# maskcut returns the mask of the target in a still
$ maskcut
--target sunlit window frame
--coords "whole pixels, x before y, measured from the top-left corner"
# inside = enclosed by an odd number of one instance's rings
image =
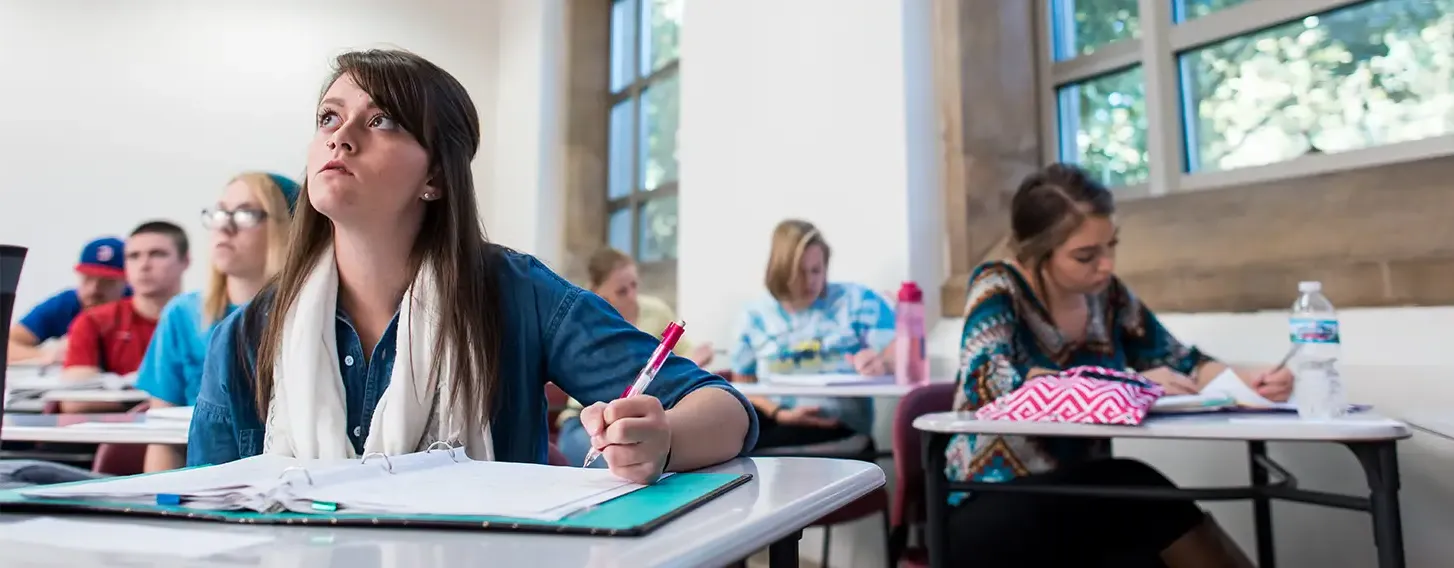
[[[640,211],[647,202],[676,197],[678,193],[678,180],[669,180],[650,191],[644,191],[641,176],[642,144],[641,135],[644,118],[641,111],[643,94],[651,87],[677,76],[680,62],[679,55],[645,77],[640,77],[642,42],[649,26],[643,20],[645,4],[651,0],[636,0],[634,4],[635,12],[632,17],[634,21],[631,55],[634,59],[633,70],[634,80],[616,91],[610,93],[610,108],[614,109],[617,104],[630,99],[632,117],[630,190],[628,195],[611,199],[609,182],[601,188],[607,197],[603,242],[610,244],[610,219],[616,212],[629,207],[632,233],[630,250],[625,251],[647,270],[656,265],[675,265],[676,258],[666,258],[643,263],[640,259],[643,216]],[[610,169],[616,158],[610,153],[613,149],[608,142],[607,151],[606,180],[610,179]],[[608,4],[613,5],[619,0],[605,0]],[[608,113],[608,133],[610,118]],[[607,53],[608,58],[615,54]]]
[[[1138,0],[1140,37],[1099,45],[1093,53],[1054,62],[1051,0],[1037,0],[1038,84],[1042,85],[1040,105],[1045,162],[1060,161],[1061,135],[1057,97],[1059,89],[1141,65],[1147,82],[1146,91],[1148,181],[1116,189],[1119,196],[1136,198],[1243,185],[1405,162],[1454,154],[1454,134],[1335,153],[1306,155],[1271,164],[1219,171],[1185,173],[1186,148],[1178,57],[1181,53],[1337,9],[1377,0],[1252,0],[1180,23],[1174,23],[1173,0]]]

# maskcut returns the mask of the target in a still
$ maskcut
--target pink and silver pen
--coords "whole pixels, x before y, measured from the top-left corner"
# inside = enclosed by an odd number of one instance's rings
[[[644,393],[663,365],[665,361],[672,352],[684,331],[685,322],[670,322],[662,334],[662,340],[652,355],[645,367],[641,369],[634,382],[619,398],[625,398]],[[602,455],[602,450],[592,447],[585,460],[583,467],[588,467]]]

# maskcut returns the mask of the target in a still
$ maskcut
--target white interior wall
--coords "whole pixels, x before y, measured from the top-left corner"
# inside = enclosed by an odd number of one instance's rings
[[[738,306],[764,292],[762,280],[772,228],[783,219],[800,216],[817,224],[833,249],[829,278],[859,282],[892,293],[907,276],[933,289],[941,279],[942,259],[936,252],[941,232],[931,199],[937,193],[932,144],[935,135],[930,107],[929,53],[926,34],[905,35],[906,17],[927,18],[927,4],[860,0],[735,0],[730,2],[687,0],[681,48],[682,110],[679,153],[681,178],[678,305],[683,318],[693,323],[693,334],[723,346],[732,338]]]
[[[383,0],[259,0],[241,3],[134,0],[126,2],[0,0],[0,108],[7,109],[0,121],[0,242],[30,247],[16,302],[20,314],[51,293],[75,283],[71,269],[83,244],[97,235],[127,233],[136,223],[155,218],[172,220],[187,229],[196,253],[184,283],[193,290],[206,282],[209,247],[197,213],[213,202],[231,176],[245,170],[265,169],[300,178],[304,167],[315,104],[333,56],[349,48],[385,46],[411,49],[444,67],[465,85],[479,108],[487,133],[473,172],[483,194],[492,180],[496,91],[496,3],[429,0],[408,4]]]

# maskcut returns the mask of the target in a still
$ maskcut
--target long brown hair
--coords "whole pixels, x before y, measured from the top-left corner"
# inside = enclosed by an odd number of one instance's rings
[[[803,255],[810,246],[818,246],[822,248],[825,264],[830,256],[830,249],[820,231],[811,223],[805,220],[789,219],[779,223],[773,233],[771,248],[764,279],[765,284],[772,296],[780,302],[788,302],[793,300],[793,285],[803,277],[801,264]]]
[[[480,145],[480,124],[477,110],[464,87],[449,73],[421,57],[404,51],[372,50],[345,53],[335,59],[333,72],[322,91],[347,74],[375,103],[416,139],[429,155],[431,184],[443,197],[427,203],[421,229],[411,250],[415,266],[432,265],[438,304],[426,307],[437,311],[441,329],[433,354],[433,367],[438,374],[447,353],[454,377],[433,377],[437,381],[449,380],[451,387],[450,409],[460,413],[469,428],[481,427],[476,421],[489,414],[498,380],[501,328],[498,284],[491,266],[502,250],[487,241],[478,213],[470,164]],[[277,279],[268,319],[260,339],[256,368],[255,399],[259,416],[265,420],[274,384],[273,366],[280,353],[285,320],[312,268],[332,238],[333,223],[310,204],[306,178],[295,214],[287,259]]]
[[[227,185],[238,182],[246,184],[265,214],[265,227],[267,243],[266,276],[271,278],[278,273],[286,257],[289,232],[292,219],[288,202],[281,187],[269,174],[260,172],[246,172],[233,178]],[[223,318],[231,301],[227,293],[228,276],[214,267],[210,268],[211,278],[203,296],[202,323],[204,328]]]
[[[1057,248],[1064,244],[1086,219],[1092,217],[1110,217],[1115,211],[1114,200],[1110,191],[1080,168],[1070,164],[1054,163],[1024,178],[1011,201],[1011,234],[1010,245],[1019,264],[1034,272],[1033,278],[1040,294],[1045,294],[1043,273],[1047,262]]]

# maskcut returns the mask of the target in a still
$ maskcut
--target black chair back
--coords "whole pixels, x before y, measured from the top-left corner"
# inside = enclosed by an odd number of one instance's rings
[[[23,246],[0,245],[0,393],[5,392],[9,336],[17,288],[22,267],[27,251]],[[3,428],[3,419],[0,419],[0,428]],[[4,408],[0,408],[2,414]]]

